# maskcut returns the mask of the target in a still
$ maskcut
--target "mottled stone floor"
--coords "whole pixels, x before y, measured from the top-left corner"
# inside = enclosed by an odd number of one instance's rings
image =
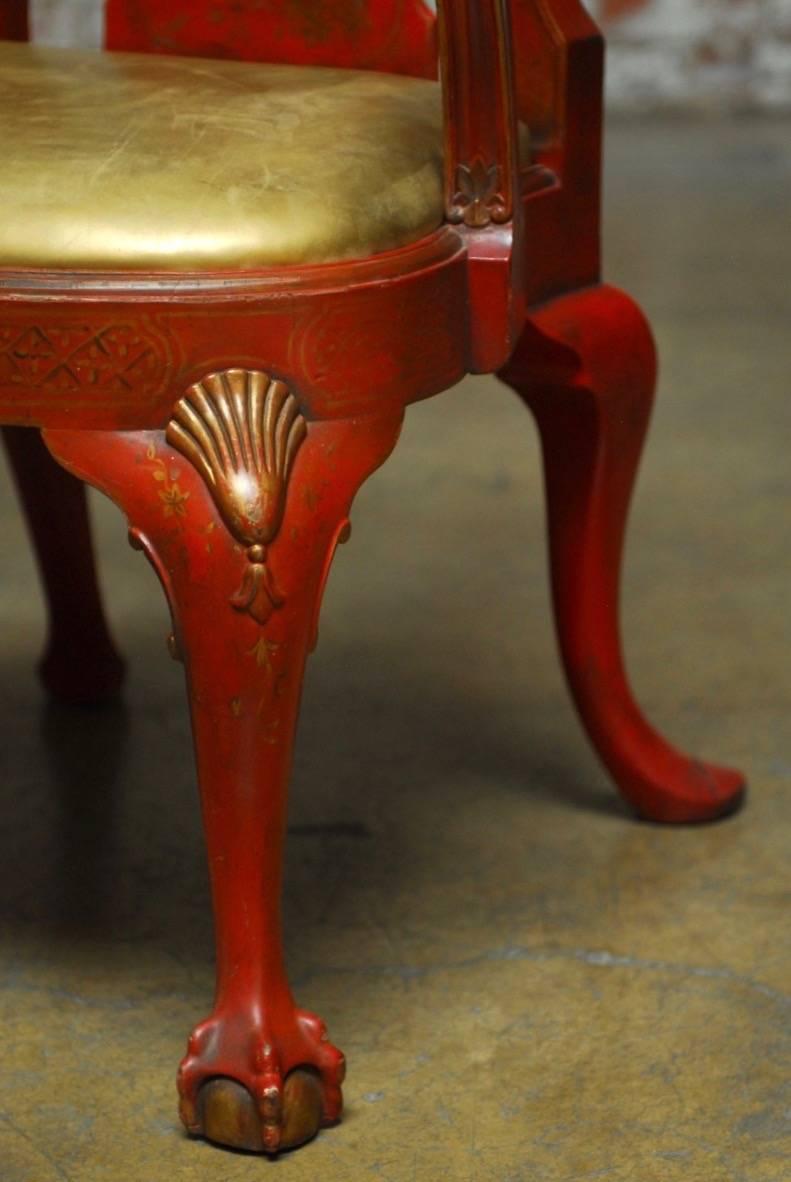
[[[116,511],[96,505],[110,613],[133,666],[125,707],[89,715],[45,708],[32,673],[43,626],[32,566],[4,484],[0,517],[2,644],[0,664],[0,1168],[2,1182],[245,1182],[279,1169],[281,1179],[453,1182],[780,1182],[789,1177],[789,938],[787,827],[791,764],[791,352],[791,130],[787,124],[640,125],[614,128],[609,142],[608,277],[632,289],[653,318],[663,357],[661,395],[632,518],[625,586],[625,625],[632,675],[650,716],[682,745],[747,770],[752,793],[744,813],[710,828],[671,830],[635,823],[618,801],[582,737],[562,684],[550,629],[538,456],[532,423],[515,399],[489,379],[476,379],[410,412],[400,450],[358,497],[353,544],[340,554],[325,606],[321,643],[311,664],[294,785],[286,904],[289,960],[299,1001],[323,1014],[350,1062],[345,1123],[275,1164],[186,1141],[175,1120],[174,1070],[188,1030],[212,1000],[212,938],[180,671],[165,656],[166,610],[148,566],[128,549]]]

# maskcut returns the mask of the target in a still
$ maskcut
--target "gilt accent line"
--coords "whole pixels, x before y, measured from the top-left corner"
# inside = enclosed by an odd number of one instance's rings
[[[230,601],[237,611],[247,612],[262,626],[284,601],[266,564],[267,548],[276,537],[283,520],[289,479],[295,456],[307,433],[306,421],[298,409],[296,399],[285,384],[261,371],[231,369],[210,375],[189,388],[177,405],[166,431],[166,441],[188,459],[203,478],[223,520],[233,537],[246,547],[248,562],[241,585]]]
[[[49,393],[85,391],[124,394],[156,380],[163,366],[162,346],[154,336],[132,323],[113,324],[97,330],[88,323],[62,322],[32,326],[25,323],[0,322],[0,386],[16,387]]]

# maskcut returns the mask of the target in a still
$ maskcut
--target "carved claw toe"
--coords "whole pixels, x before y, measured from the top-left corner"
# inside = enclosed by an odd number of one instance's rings
[[[330,1043],[323,1020],[306,1011],[293,1010],[288,1020],[276,1026],[250,1022],[249,1016],[236,1011],[220,1012],[200,1023],[189,1037],[188,1052],[180,1065],[178,1079],[180,1118],[189,1133],[220,1145],[253,1152],[274,1154],[283,1149],[295,1147],[314,1137],[320,1127],[333,1124],[340,1118],[345,1061],[341,1052]]]
[[[318,1073],[307,1068],[297,1068],[288,1075],[281,1089],[277,1084],[266,1085],[259,1105],[246,1088],[233,1079],[222,1077],[209,1080],[201,1087],[198,1100],[198,1134],[219,1145],[255,1152],[275,1152],[300,1145],[314,1137],[322,1124],[323,1101],[322,1086]]]

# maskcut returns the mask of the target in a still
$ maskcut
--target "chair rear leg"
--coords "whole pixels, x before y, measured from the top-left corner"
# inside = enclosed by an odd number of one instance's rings
[[[646,721],[630,689],[622,658],[618,618],[619,582],[623,539],[629,503],[652,404],[655,375],[655,355],[650,331],[638,308],[626,295],[612,288],[598,287],[556,299],[532,314],[511,361],[499,376],[519,393],[537,418],[544,453],[553,594],[559,643],[570,688],[591,740],[622,794],[645,819],[666,822],[708,821],[733,811],[743,797],[744,781],[738,772],[705,763],[673,749]]]
[[[103,611],[94,561],[89,517],[84,485],[58,465],[45,447],[38,430],[24,427],[3,427],[2,436],[34,548],[47,603],[49,628],[46,648],[39,665],[39,675],[50,696],[61,701],[76,704],[96,702],[117,696],[124,677],[124,663],[112,641]]]

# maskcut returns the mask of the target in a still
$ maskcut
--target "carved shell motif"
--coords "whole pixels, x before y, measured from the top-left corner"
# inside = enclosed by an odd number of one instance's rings
[[[289,476],[298,450],[307,433],[307,425],[288,386],[260,371],[233,369],[210,375],[191,387],[177,405],[166,431],[166,440],[192,463],[205,481],[229,532],[246,547],[249,563],[241,586],[230,602],[238,610],[247,612],[263,625],[282,601],[266,564],[266,548],[276,536],[283,520]]]

